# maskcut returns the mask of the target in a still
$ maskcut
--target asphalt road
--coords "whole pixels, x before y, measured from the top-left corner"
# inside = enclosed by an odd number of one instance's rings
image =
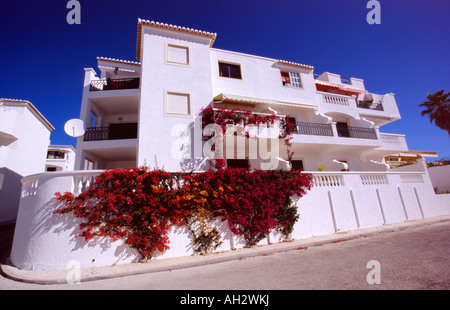
[[[299,249],[281,253],[183,269],[73,284],[42,285],[18,282],[0,277],[0,289],[31,289],[35,290],[66,289],[158,290],[446,290],[450,289],[450,225],[450,221],[409,228],[404,230],[373,235],[352,240],[327,244],[320,246]]]

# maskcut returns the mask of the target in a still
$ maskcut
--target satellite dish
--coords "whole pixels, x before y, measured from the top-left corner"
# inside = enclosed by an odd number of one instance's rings
[[[64,126],[64,131],[65,129],[66,134],[72,137],[78,137],[82,136],[85,132],[85,126],[84,122],[80,119],[72,119],[68,121],[67,121]]]

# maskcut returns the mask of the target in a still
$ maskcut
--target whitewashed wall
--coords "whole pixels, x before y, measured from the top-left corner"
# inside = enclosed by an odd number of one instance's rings
[[[146,164],[153,165],[156,156],[159,167],[163,167],[169,171],[181,171],[183,160],[172,155],[171,147],[177,144],[178,136],[177,128],[187,128],[193,124],[195,117],[203,107],[207,107],[212,101],[212,95],[209,39],[177,32],[164,31],[163,29],[144,28],[143,43],[141,89],[139,116],[139,132],[138,165]],[[191,115],[185,116],[166,115],[164,108],[167,92],[189,94],[190,100]],[[174,64],[166,62],[166,49],[169,44],[189,48],[189,65]],[[188,152],[186,159],[195,157]],[[184,153],[177,150],[174,154]],[[189,128],[186,134],[190,135]]]
[[[312,105],[316,106],[316,99],[314,79],[312,70],[291,66],[276,63],[274,59],[257,56],[212,48],[211,51],[211,61],[213,96],[219,95],[220,93],[250,97],[268,99],[275,99],[279,101],[286,102]],[[220,77],[218,63],[222,62],[240,65],[241,71],[242,79]],[[283,86],[280,73],[280,69],[299,73],[303,88],[287,87]]]
[[[432,167],[428,168],[428,172],[432,183],[434,188],[436,188],[436,192],[439,193],[449,193],[450,191],[450,165],[445,165],[447,166],[442,166]]]
[[[450,214],[450,195],[435,195],[426,171],[398,172],[314,172],[314,187],[297,202],[300,217],[291,236],[295,239],[299,239],[381,225]],[[136,251],[130,248],[121,241],[114,242],[109,239],[96,238],[87,243],[83,239],[74,237],[80,232],[78,228],[79,222],[71,215],[53,215],[53,211],[59,206],[54,197],[55,192],[73,191],[76,193],[83,189],[77,185],[87,177],[100,173],[100,171],[82,171],[73,173],[63,172],[44,173],[24,178],[22,196],[11,255],[11,262],[19,268],[39,270],[52,269],[66,269],[68,261],[75,260],[79,261],[82,267],[101,266],[126,263],[138,261],[140,257]],[[162,254],[156,254],[157,259],[192,255],[191,239],[185,227],[174,227],[170,232],[170,250]],[[223,243],[217,251],[231,250],[245,246],[243,239],[232,235],[226,223],[218,221]],[[280,241],[279,235],[273,233],[270,237],[271,242]],[[267,244],[268,240],[264,240],[259,244]]]
[[[3,184],[0,190],[0,224],[14,221],[17,214],[21,186],[20,179],[24,176],[44,171],[46,162],[47,150],[50,143],[50,133],[52,129],[46,125],[27,107],[27,103],[19,101],[9,105],[6,101],[0,110],[0,132],[4,130],[14,137],[3,143],[0,137],[0,172],[3,176]]]

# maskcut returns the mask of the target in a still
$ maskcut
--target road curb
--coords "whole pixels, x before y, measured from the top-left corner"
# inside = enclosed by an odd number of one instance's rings
[[[118,265],[101,267],[81,268],[80,282],[84,282],[159,272],[169,271],[237,260],[260,256],[269,255],[296,250],[303,250],[312,247],[333,243],[343,242],[364,237],[369,237],[391,232],[396,232],[423,226],[436,224],[450,221],[450,216],[441,216],[432,218],[408,221],[392,224],[343,232],[327,235],[295,240],[287,242],[276,243],[249,248],[244,248],[205,255],[189,256],[185,257],[154,260],[149,262],[124,264]],[[58,284],[68,284],[67,276],[70,270],[40,271],[21,270],[13,266],[7,258],[0,266],[0,273],[5,277],[15,281],[45,285]]]

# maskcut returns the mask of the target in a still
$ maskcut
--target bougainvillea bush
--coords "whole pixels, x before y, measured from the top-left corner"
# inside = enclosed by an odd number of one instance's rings
[[[108,170],[96,177],[94,184],[87,190],[76,196],[71,193],[55,193],[62,206],[53,213],[58,214],[70,213],[84,220],[80,225],[81,237],[88,241],[97,236],[106,236],[114,240],[123,239],[130,246],[135,249],[146,259],[151,258],[155,251],[163,252],[169,249],[168,233],[172,225],[187,226],[192,236],[194,253],[205,253],[215,249],[221,244],[219,230],[212,223],[219,218],[227,222],[232,232],[243,237],[248,246],[255,245],[272,231],[277,230],[287,236],[292,232],[293,226],[298,219],[297,209],[292,199],[295,196],[302,197],[311,186],[311,175],[302,173],[296,170],[286,171],[275,170],[267,171],[258,170],[251,172],[241,169],[220,169],[216,171],[211,170],[201,173],[172,173],[161,170],[150,170],[146,167]]]
[[[238,108],[235,108],[231,110],[223,108],[214,108],[210,106],[202,109],[200,113],[202,117],[202,130],[208,125],[211,124],[219,125],[224,133],[226,132],[226,125],[232,125],[241,126],[244,128],[249,125],[262,126],[269,126],[274,125],[275,122],[278,122],[281,130],[280,133],[279,138],[284,139],[284,143],[287,148],[287,156],[289,161],[292,159],[294,152],[290,149],[292,145],[291,141],[293,137],[292,134],[295,130],[295,120],[288,115],[284,116],[274,115],[276,114],[265,115],[247,110]],[[249,132],[244,130],[244,135],[249,138]],[[207,136],[203,136],[205,140],[210,138]]]

